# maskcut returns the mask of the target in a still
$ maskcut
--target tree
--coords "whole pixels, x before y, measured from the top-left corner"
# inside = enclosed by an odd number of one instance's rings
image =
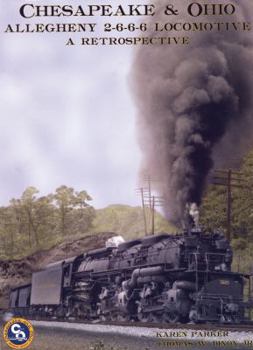
[[[226,198],[226,189],[220,186],[211,185],[208,189],[202,203],[200,210],[200,221],[203,226],[207,229],[215,228],[226,231],[226,201],[223,199]]]
[[[11,207],[1,207],[0,210],[0,234],[1,250],[6,254],[12,258],[15,253],[17,238],[16,222]]]
[[[58,209],[60,224],[60,230],[63,236],[67,234],[73,234],[79,232],[85,232],[90,226],[95,214],[94,210],[87,202],[93,200],[86,191],[75,192],[74,189],[66,186],[62,186],[57,188],[54,197],[56,205]]]
[[[55,193],[44,196],[38,196],[39,192],[36,188],[31,186],[25,189],[21,197],[17,199],[13,198],[10,202],[9,206],[4,207],[0,207],[0,255],[6,252],[9,257],[25,255],[35,251],[39,248],[48,248],[54,244],[62,240],[66,235],[83,234],[91,227],[95,214],[94,208],[87,203],[92,199],[86,191],[76,191],[72,188],[65,186],[58,187]]]
[[[28,187],[23,193],[20,200],[20,205],[22,209],[24,212],[24,219],[26,223],[28,232],[30,246],[31,244],[31,239],[32,231],[34,236],[36,245],[37,247],[39,244],[39,239],[37,229],[35,212],[36,204],[37,199],[36,196],[39,192],[35,187]]]
[[[57,187],[54,197],[56,205],[58,209],[58,215],[60,222],[60,230],[63,236],[65,236],[67,232],[69,227],[68,223],[69,215],[73,209],[74,193],[74,189],[66,186],[62,186],[58,188]]]
[[[243,160],[237,176],[238,180],[236,182],[239,187],[232,187],[232,237],[236,239],[237,238],[249,240],[253,240],[253,162],[253,149]],[[201,206],[201,221],[204,227],[219,228],[225,231],[226,229],[226,187],[218,186],[211,185],[208,189]]]
[[[71,218],[72,222],[71,228],[72,226],[72,233],[76,234],[77,233],[83,233],[87,231],[91,226],[94,218],[95,218],[95,209],[86,202],[93,200],[92,199],[86,191],[79,191],[81,192],[75,191],[74,196],[72,203],[73,207]]]

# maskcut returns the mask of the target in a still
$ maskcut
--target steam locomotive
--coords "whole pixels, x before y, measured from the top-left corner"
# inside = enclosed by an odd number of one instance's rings
[[[44,270],[33,273],[31,284],[12,289],[10,296],[10,308],[14,314],[30,317],[62,319],[116,321],[164,322],[169,323],[188,322],[241,323],[247,321],[247,311],[251,307],[250,302],[244,300],[244,282],[250,280],[250,275],[231,272],[232,252],[229,242],[219,233],[204,233],[199,229],[192,229],[184,233],[175,235],[163,234],[145,237],[122,243],[117,246],[111,246],[91,251],[76,257],[49,265]]]

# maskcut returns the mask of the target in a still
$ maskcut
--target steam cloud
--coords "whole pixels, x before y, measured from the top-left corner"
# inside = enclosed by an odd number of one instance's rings
[[[178,224],[182,219],[186,203],[193,202],[200,204],[203,193],[209,173],[214,166],[225,167],[232,166],[235,158],[240,158],[253,143],[253,37],[252,32],[220,31],[208,32],[182,33],[191,36],[191,45],[152,45],[139,48],[136,53],[132,74],[134,95],[138,109],[138,116],[137,120],[140,146],[143,152],[143,171],[160,182],[157,188],[166,201],[165,211],[169,219]],[[156,4],[160,9],[152,19],[151,24],[157,22],[164,23],[170,21],[203,22],[224,22],[253,21],[253,8],[251,0],[231,1],[236,7],[236,13],[232,16],[203,17],[193,18],[186,14],[184,19],[181,14],[186,12],[186,7],[191,1],[175,1],[175,7],[179,9],[180,16],[173,17],[163,16],[162,11],[167,3],[163,0]],[[163,33],[149,34],[153,36],[171,36],[175,34]]]

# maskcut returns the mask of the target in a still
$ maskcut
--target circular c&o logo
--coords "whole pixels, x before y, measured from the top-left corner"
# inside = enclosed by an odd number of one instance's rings
[[[4,329],[3,336],[5,341],[8,346],[14,349],[24,349],[28,347],[31,343],[33,341],[34,335],[34,330],[32,324],[28,321],[24,319],[20,318],[13,318],[5,324]]]

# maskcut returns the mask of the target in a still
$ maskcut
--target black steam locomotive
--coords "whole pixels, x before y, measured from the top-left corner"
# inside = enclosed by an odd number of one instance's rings
[[[46,269],[32,274],[32,284],[13,289],[10,296],[10,308],[14,314],[30,317],[62,319],[117,321],[165,322],[169,323],[190,322],[238,323],[245,322],[250,303],[244,299],[244,283],[250,280],[250,275],[231,272],[232,250],[227,240],[220,233],[203,233],[197,229],[192,229],[184,233],[176,235],[161,234],[125,242],[116,247],[111,247],[94,250],[76,257],[49,265]]]

